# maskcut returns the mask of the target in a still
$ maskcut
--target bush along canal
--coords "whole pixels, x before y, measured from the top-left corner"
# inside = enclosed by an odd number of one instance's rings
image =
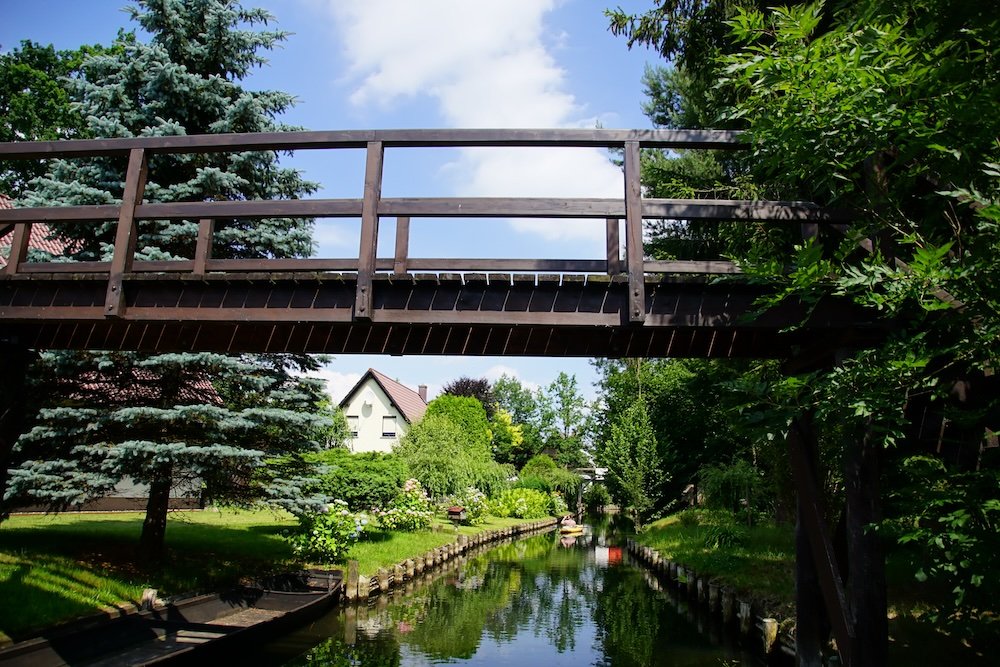
[[[721,640],[717,626],[702,625],[698,613],[683,600],[671,597],[657,578],[627,553],[625,524],[610,516],[588,526],[582,536],[561,535],[556,531],[504,538],[494,546],[482,545],[467,550],[397,586],[387,586],[390,594],[372,595],[341,606],[310,625],[288,634],[253,652],[254,664],[291,665],[422,665],[441,662],[475,665],[649,665],[682,666],[759,665],[758,659]],[[385,583],[389,573],[379,573]]]

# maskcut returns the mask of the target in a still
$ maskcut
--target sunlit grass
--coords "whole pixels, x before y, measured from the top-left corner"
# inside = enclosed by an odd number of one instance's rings
[[[140,513],[30,515],[14,516],[0,524],[0,633],[0,638],[22,638],[50,624],[138,601],[144,588],[155,588],[164,596],[215,589],[235,583],[241,576],[292,569],[295,564],[290,548],[279,533],[296,523],[289,514],[266,511],[228,511],[172,512],[167,525],[167,556],[158,566],[144,567],[136,564],[135,551],[144,515]]]
[[[683,525],[676,514],[652,523],[637,539],[660,552],[663,556],[692,569],[703,576],[708,576],[755,598],[766,600],[779,607],[786,607],[794,603],[794,575],[795,551],[793,530],[786,526],[756,526],[747,530],[745,544],[738,546],[712,548],[705,545],[706,527],[702,525]]]
[[[456,540],[457,535],[472,535],[490,530],[494,530],[519,524],[526,521],[515,519],[490,518],[486,524],[477,527],[461,526],[456,531],[453,525],[445,521],[437,521],[431,531],[383,533],[373,531],[352,547],[346,558],[358,561],[360,574],[366,576],[374,575],[379,568],[387,568]]]

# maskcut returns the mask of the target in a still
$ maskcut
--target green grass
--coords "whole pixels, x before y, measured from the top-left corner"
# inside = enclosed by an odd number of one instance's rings
[[[667,558],[692,569],[700,575],[712,578],[766,604],[775,611],[788,611],[794,607],[794,572],[795,554],[793,530],[789,527],[756,526],[746,532],[746,542],[741,546],[710,548],[705,545],[705,537],[713,518],[712,512],[698,512],[703,517],[697,526],[682,521],[678,515],[669,516],[652,524],[635,539],[655,549]]]
[[[13,516],[0,525],[0,642],[24,639],[53,624],[138,602],[145,587],[157,589],[161,597],[221,589],[236,583],[240,578],[284,572],[301,567],[281,533],[297,524],[289,513],[271,511],[209,510],[170,513],[167,531],[167,554],[160,565],[145,567],[136,563],[135,553],[143,519],[142,513],[29,515]],[[410,533],[373,533],[370,538],[353,546],[347,557],[359,561],[360,572],[367,575],[455,540],[457,531],[448,521],[439,520],[433,530]],[[523,523],[516,519],[493,519],[479,527],[460,527],[457,533],[468,535]]]
[[[379,568],[392,566],[410,558],[423,554],[427,551],[455,541],[457,535],[472,535],[482,532],[511,526],[527,522],[519,519],[490,517],[486,524],[476,527],[460,526],[457,532],[451,523],[438,520],[431,531],[385,533],[375,532],[369,533],[367,537],[352,547],[346,558],[358,561],[360,574],[364,576],[374,575]]]
[[[290,515],[268,511],[251,512],[227,510],[215,511],[171,513],[167,530],[167,556],[159,566],[144,567],[137,564],[134,557],[143,518],[141,513],[38,515],[12,517],[0,524],[0,601],[0,639],[21,639],[55,623],[137,601],[145,587],[156,588],[162,597],[229,586],[247,573],[262,574],[291,569],[295,564],[290,548],[279,533],[296,522]]]

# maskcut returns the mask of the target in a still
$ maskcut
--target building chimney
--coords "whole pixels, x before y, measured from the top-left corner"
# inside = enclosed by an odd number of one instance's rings
[[[427,403],[427,385],[418,385],[418,393],[421,399],[425,403]]]

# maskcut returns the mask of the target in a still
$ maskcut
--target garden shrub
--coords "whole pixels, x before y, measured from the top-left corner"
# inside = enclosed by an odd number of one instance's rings
[[[540,477],[534,476],[525,476],[522,474],[517,481],[513,484],[513,488],[522,488],[533,489],[541,492],[547,494],[551,493],[553,489],[548,481]]]
[[[449,504],[464,507],[466,512],[466,518],[462,523],[465,525],[476,526],[484,524],[488,515],[489,503],[486,495],[474,487],[468,487],[465,491],[451,498]]]
[[[381,528],[387,530],[412,531],[429,528],[434,515],[434,506],[417,479],[409,479],[395,498],[388,508],[376,510],[374,514]]]
[[[351,546],[357,541],[367,520],[351,513],[346,502],[336,499],[322,511],[314,513],[303,513],[298,516],[299,526],[288,537],[294,553],[300,558],[319,563],[329,563],[342,562]]]
[[[346,502],[352,511],[358,511],[389,506],[407,479],[411,476],[405,462],[397,455],[372,452],[354,454],[342,448],[307,454],[305,459],[319,467],[319,472],[307,490],[313,494],[323,495],[329,499],[337,498]]]
[[[583,495],[583,501],[585,506],[589,512],[599,512],[606,506],[611,504],[611,499],[610,494],[605,486],[601,484],[592,484]]]
[[[734,523],[720,523],[707,526],[704,541],[705,546],[712,549],[741,547],[746,545],[748,540],[748,531],[743,527]]]
[[[549,516],[550,496],[533,489],[513,488],[501,492],[490,501],[490,513],[494,516],[505,518],[513,517],[527,519],[543,518]]]
[[[556,516],[561,516],[569,513],[569,509],[568,505],[561,494],[557,491],[552,491],[550,495],[549,514]]]

